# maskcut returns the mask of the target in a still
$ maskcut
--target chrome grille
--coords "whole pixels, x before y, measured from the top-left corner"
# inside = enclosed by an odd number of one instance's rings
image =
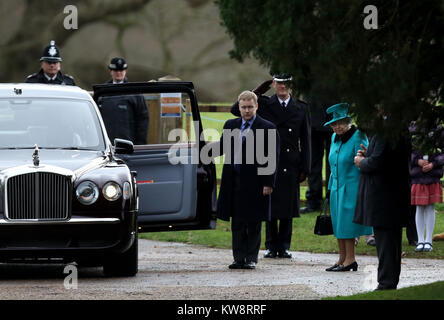
[[[72,188],[70,178],[63,175],[45,172],[37,172],[18,175],[8,178],[6,186],[7,195],[6,196],[7,207],[6,215],[8,219],[15,220],[37,220],[48,221],[69,219],[71,211],[71,200]]]

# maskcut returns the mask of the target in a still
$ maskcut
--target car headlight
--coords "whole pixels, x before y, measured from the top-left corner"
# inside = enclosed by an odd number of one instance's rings
[[[80,184],[79,185],[76,190],[76,195],[79,202],[85,205],[90,205],[94,203],[98,198],[99,194],[99,190],[98,188],[93,182],[89,181],[85,181]]]
[[[120,198],[120,197],[122,194],[122,190],[120,186],[117,183],[113,182],[107,182],[103,187],[102,191],[105,198],[110,201],[115,201]]]

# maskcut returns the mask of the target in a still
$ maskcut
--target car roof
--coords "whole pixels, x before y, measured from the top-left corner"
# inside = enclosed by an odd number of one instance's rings
[[[90,94],[86,91],[76,86],[58,85],[49,84],[27,83],[4,83],[0,85],[0,98],[43,98],[47,97],[52,98],[68,98],[92,100]]]

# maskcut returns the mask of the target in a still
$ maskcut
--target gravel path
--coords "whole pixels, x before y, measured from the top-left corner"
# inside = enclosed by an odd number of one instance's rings
[[[181,300],[203,299],[208,300],[253,300],[257,299],[272,300],[317,299],[330,296],[347,295],[373,290],[376,286],[376,277],[377,257],[358,256],[359,270],[355,272],[334,273],[323,270],[336,262],[337,255],[293,252],[293,259],[262,259],[264,252],[260,251],[260,259],[256,270],[230,270],[226,267],[232,262],[231,250],[210,248],[179,243],[158,242],[140,239],[139,246],[139,273],[134,278],[107,278],[103,277],[101,268],[80,268],[77,288],[65,289],[67,272],[63,273],[64,265],[51,265],[37,266],[0,264],[0,299],[67,299],[92,300],[96,299],[113,300],[135,299],[164,300],[176,299]],[[444,260],[412,259],[404,258],[402,262],[402,272],[399,288],[444,280]],[[70,281],[68,285],[76,284]]]

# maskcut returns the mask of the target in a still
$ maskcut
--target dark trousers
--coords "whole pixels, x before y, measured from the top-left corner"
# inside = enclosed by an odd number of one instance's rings
[[[253,262],[257,263],[258,259],[258,255],[260,247],[261,237],[261,228],[262,226],[261,221],[255,222],[247,222],[235,217],[233,217],[231,221],[232,235],[232,247],[234,260],[238,262]]]
[[[406,232],[407,238],[410,244],[418,241],[415,216],[416,216],[416,205],[411,205],[407,223]]]
[[[376,246],[378,258],[378,282],[380,287],[387,289],[395,289],[398,284],[401,271],[402,239],[402,227],[386,228],[382,228],[374,227],[374,233],[376,242]]]
[[[273,219],[266,223],[266,238],[265,245],[266,249],[276,252],[283,252],[290,249],[291,240],[292,232],[292,218],[286,219],[279,219],[279,225],[278,223],[278,219]]]
[[[233,179],[233,206],[232,211],[233,213],[231,221],[232,237],[232,248],[234,260],[242,263],[249,262],[253,262],[257,263],[259,250],[260,249],[262,221],[247,221],[237,205],[242,197],[240,185],[240,177],[238,174],[234,174]]]
[[[330,147],[331,141],[332,132],[326,132],[322,131],[312,130],[312,134],[311,139],[312,145],[311,172],[308,177],[308,188],[306,192],[306,197],[307,201],[306,203],[307,207],[313,208],[317,209],[321,207],[323,196],[322,187],[323,189],[323,181],[322,177],[323,161],[324,153],[328,155]]]

